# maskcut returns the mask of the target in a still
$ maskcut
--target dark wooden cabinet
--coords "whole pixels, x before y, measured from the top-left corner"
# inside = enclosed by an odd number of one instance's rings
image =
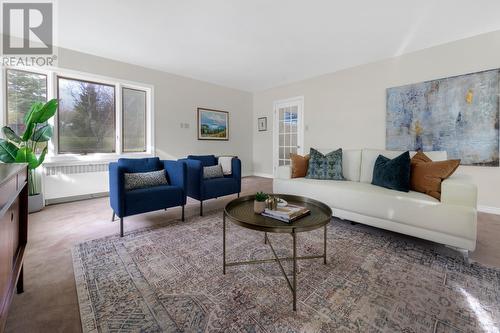
[[[18,293],[23,292],[23,261],[24,253],[27,241],[28,203],[27,166],[24,164],[0,164],[0,332],[3,332],[5,326],[8,310],[16,287]]]

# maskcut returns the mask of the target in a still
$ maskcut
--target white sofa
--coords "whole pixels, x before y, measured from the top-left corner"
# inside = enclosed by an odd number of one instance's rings
[[[291,166],[282,166],[278,168],[277,175],[273,182],[273,193],[301,195],[322,201],[331,207],[334,216],[344,219],[361,223],[428,240],[466,250],[474,251],[476,244],[477,208],[477,187],[464,177],[453,175],[442,183],[442,192],[441,201],[422,193],[411,191],[407,193],[388,189],[377,186],[371,184],[375,161],[380,153],[389,158],[394,158],[403,152],[397,151],[364,149],[360,150],[343,150],[343,174],[346,181],[322,180],[317,180],[302,178],[291,178]],[[445,160],[447,156],[446,152],[425,152],[434,161]]]

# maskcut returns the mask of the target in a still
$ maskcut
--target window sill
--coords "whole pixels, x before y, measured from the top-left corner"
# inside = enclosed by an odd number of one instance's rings
[[[120,158],[141,158],[154,157],[155,155],[151,153],[144,152],[142,153],[134,153],[112,154],[91,154],[83,155],[73,154],[69,154],[53,156],[47,156],[44,162],[43,161],[43,166],[47,166],[49,167],[63,165],[78,165],[99,164],[115,162]]]

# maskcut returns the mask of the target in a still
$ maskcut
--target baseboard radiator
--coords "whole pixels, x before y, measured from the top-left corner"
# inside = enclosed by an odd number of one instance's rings
[[[42,182],[44,197],[46,204],[51,204],[79,200],[108,195],[109,189],[109,183],[108,168],[109,162],[94,162],[90,163],[86,163],[66,165],[54,165],[44,166],[42,173]]]

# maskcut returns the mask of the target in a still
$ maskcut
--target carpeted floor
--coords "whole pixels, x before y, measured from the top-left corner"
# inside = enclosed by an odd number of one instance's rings
[[[328,229],[328,265],[323,265],[321,259],[300,261],[298,275],[298,311],[294,313],[291,306],[291,294],[276,263],[231,267],[222,275],[222,224],[220,211],[204,217],[128,233],[123,239],[115,236],[85,242],[73,248],[73,260],[83,332],[159,332],[352,332],[498,332],[500,328],[500,270],[463,262],[457,253],[441,246],[359,225],[333,220]],[[271,257],[270,249],[263,242],[263,234],[230,224],[228,235],[228,261]],[[322,248],[322,231],[298,234],[299,254],[320,253]],[[271,239],[280,256],[290,255],[291,236],[271,234]]]

